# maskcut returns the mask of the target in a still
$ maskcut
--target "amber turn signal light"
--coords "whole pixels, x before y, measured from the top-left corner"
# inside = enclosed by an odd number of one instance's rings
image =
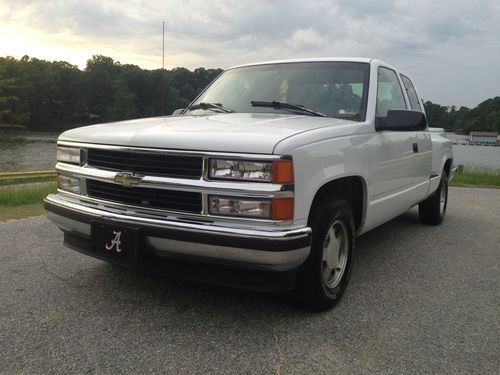
[[[293,219],[294,211],[294,198],[272,198],[272,220],[289,220]]]
[[[292,160],[277,160],[273,162],[273,183],[278,184],[293,184],[294,182],[293,168],[293,164]]]

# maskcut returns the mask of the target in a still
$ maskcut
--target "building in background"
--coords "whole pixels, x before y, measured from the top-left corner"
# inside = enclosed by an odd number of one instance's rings
[[[479,132],[471,131],[469,137],[469,144],[472,145],[485,145],[494,146],[498,144],[497,139],[498,133],[494,132]]]

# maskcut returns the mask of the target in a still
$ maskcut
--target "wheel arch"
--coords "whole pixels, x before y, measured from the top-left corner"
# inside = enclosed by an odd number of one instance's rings
[[[367,193],[366,182],[363,177],[356,175],[338,178],[324,183],[316,192],[309,209],[308,220],[308,224],[310,224],[312,216],[315,211],[316,207],[320,204],[322,200],[330,196],[339,195],[345,198],[351,205],[353,212],[356,232],[358,232],[363,226],[366,214],[367,198]]]

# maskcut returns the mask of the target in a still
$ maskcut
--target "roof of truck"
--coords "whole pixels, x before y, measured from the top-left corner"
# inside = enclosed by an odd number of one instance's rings
[[[315,58],[308,58],[290,59],[276,60],[243,64],[231,67],[230,69],[248,66],[284,63],[291,63],[314,62],[351,62],[370,63],[376,59],[364,57],[317,57]]]

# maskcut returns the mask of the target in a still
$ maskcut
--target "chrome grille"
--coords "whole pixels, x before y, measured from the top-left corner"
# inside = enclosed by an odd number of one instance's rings
[[[139,187],[125,187],[117,184],[98,181],[89,179],[87,182],[87,195],[91,197],[124,204],[152,208],[195,213],[199,214],[202,210],[202,193]]]
[[[162,153],[133,151],[110,150],[104,149],[94,149],[90,148],[87,152],[87,165],[102,169],[117,171],[125,171],[132,172],[144,175],[151,175],[180,178],[200,179],[202,173],[203,158],[200,156],[182,155],[178,155]]]

